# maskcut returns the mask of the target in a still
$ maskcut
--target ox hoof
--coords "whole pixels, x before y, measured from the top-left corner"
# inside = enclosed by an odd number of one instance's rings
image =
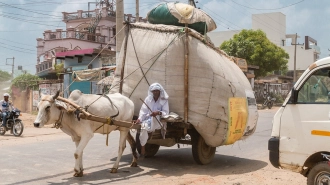
[[[77,177],[82,177],[83,175],[83,171],[79,172],[80,173],[77,172],[72,176]]]
[[[112,168],[110,172],[111,173],[117,173],[117,168]]]
[[[76,177],[82,177],[83,175],[83,170],[79,170],[81,171],[79,173],[78,170],[74,169],[75,172],[73,176]]]
[[[131,167],[137,167],[137,165],[138,167],[137,162],[132,162]]]

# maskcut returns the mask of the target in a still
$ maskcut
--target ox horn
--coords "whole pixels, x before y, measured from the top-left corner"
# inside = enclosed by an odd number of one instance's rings
[[[57,98],[59,95],[60,92],[59,89],[53,97],[53,100],[57,99]]]

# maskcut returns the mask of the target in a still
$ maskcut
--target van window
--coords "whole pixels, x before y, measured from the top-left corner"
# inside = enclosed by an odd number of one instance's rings
[[[330,73],[330,68],[324,68],[316,71],[306,80],[304,84],[299,91],[297,103],[311,103],[315,104],[319,103],[322,104],[326,103],[330,103],[330,77],[329,79]]]

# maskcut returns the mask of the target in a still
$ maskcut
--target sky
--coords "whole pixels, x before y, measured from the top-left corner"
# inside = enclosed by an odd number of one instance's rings
[[[35,74],[35,66],[37,63],[37,58],[36,47],[37,43],[36,38],[42,38],[45,30],[65,29],[65,25],[62,21],[62,12],[75,12],[78,10],[88,10],[88,2],[95,2],[95,0],[0,0],[0,70],[11,72],[12,66],[12,59],[14,56],[15,70],[19,64],[30,73]],[[251,29],[252,25],[252,14],[268,13],[273,12],[282,12],[286,17],[286,34],[297,34],[302,37],[297,41],[304,44],[304,36],[309,36],[316,40],[318,45],[321,49],[320,59],[329,56],[330,30],[329,18],[330,16],[330,2],[326,0],[232,0],[198,0],[196,6],[211,16],[217,24],[217,31]],[[140,4],[140,16],[145,17],[150,10],[161,3],[173,1],[155,0],[139,0]],[[135,14],[135,0],[124,0],[125,14]],[[176,2],[188,3],[188,0],[177,0]],[[90,10],[95,9],[95,5],[91,4]]]

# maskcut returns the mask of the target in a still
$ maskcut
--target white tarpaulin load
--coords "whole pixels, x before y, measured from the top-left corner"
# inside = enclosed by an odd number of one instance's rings
[[[194,126],[204,139],[207,144],[213,147],[222,145],[231,144],[245,136],[251,135],[254,131],[256,127],[257,117],[257,109],[254,95],[249,82],[239,67],[223,52],[216,48],[205,40],[202,35],[193,30],[189,29],[188,40],[188,48],[189,52],[188,57],[189,62],[188,73],[188,122]],[[170,112],[174,112],[183,118],[185,114],[185,91],[184,87],[185,79],[185,33],[182,27],[162,25],[155,25],[143,23],[137,23],[129,25],[129,31],[126,51],[124,41],[119,57],[113,85],[119,84],[121,77],[122,66],[123,68],[123,82],[122,93],[130,98],[135,104],[135,115],[138,115],[142,103],[139,99],[144,99],[147,95],[149,84],[156,82],[160,83],[166,90],[169,96],[169,102]],[[112,92],[118,92],[119,85],[113,87]]]

